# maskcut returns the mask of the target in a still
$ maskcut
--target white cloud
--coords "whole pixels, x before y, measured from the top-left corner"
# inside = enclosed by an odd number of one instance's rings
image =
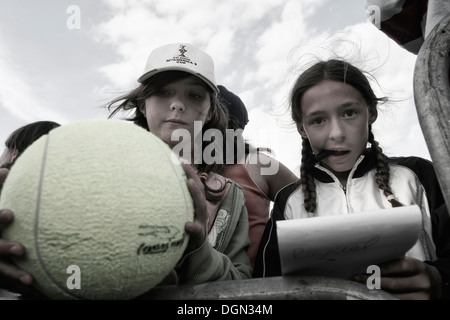
[[[303,19],[301,7],[295,0],[286,4],[280,0],[250,1],[188,1],[184,2],[163,0],[150,2],[136,1],[104,1],[113,12],[110,19],[102,23],[97,29],[96,39],[117,48],[118,59],[116,63],[102,67],[101,71],[117,86],[126,86],[133,82],[141,71],[151,50],[163,44],[180,41],[189,42],[200,47],[209,53],[215,61],[217,77],[220,81],[234,82],[234,80],[244,78],[245,83],[254,83],[255,78],[263,82],[272,77],[265,75],[262,80],[256,72],[262,69],[270,70],[268,63],[277,63],[279,71],[283,68],[285,57],[292,43],[298,38],[297,33],[304,34],[304,27],[298,27]],[[241,63],[244,67],[246,62],[255,63],[252,71],[251,66],[242,72]],[[262,68],[258,67],[263,62]]]
[[[0,68],[2,75],[0,78],[0,105],[9,113],[14,117],[25,123],[45,119],[49,119],[60,122],[68,121],[65,115],[51,108],[44,107],[46,98],[39,95],[39,88],[29,76],[29,73],[20,66],[15,58],[8,51],[4,45],[0,42]],[[6,117],[5,113],[2,117]]]
[[[274,153],[275,157],[285,164],[289,168],[299,176],[299,167],[301,160],[301,139],[294,126],[286,126],[279,122],[277,117],[259,108],[254,108],[249,111],[249,118],[250,120],[244,131],[244,137],[253,147],[269,147]]]

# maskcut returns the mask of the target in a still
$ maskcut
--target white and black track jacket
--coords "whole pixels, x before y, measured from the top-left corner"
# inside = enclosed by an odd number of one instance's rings
[[[449,295],[450,267],[450,218],[431,162],[425,159],[414,157],[397,157],[388,159],[390,170],[390,186],[397,200],[406,205],[418,205],[422,212],[423,230],[420,241],[408,255],[435,266],[440,272],[445,284],[446,295]],[[327,169],[319,165],[314,166],[314,176],[316,180],[317,204],[317,216],[346,214],[392,207],[374,181],[376,159],[369,150],[361,156],[351,171],[345,189],[337,178]],[[286,186],[277,194],[271,214],[261,241],[255,264],[253,277],[281,276],[281,269],[276,230],[276,221],[308,217],[304,207],[303,196],[300,183],[296,182]]]

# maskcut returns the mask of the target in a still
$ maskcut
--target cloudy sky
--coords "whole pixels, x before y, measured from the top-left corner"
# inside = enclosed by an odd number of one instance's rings
[[[135,87],[151,50],[161,45],[174,42],[188,42],[203,49],[214,58],[217,82],[239,95],[248,108],[250,121],[244,132],[245,137],[254,145],[272,147],[277,157],[298,175],[301,145],[299,136],[289,118],[287,99],[293,81],[300,71],[317,58],[342,57],[370,72],[377,80],[374,87],[378,95],[388,97],[390,102],[380,108],[380,115],[374,126],[374,134],[387,155],[414,155],[430,158],[417,118],[413,97],[413,72],[416,56],[401,48],[368,21],[364,0],[142,0],[0,0],[0,139],[3,143],[11,131],[32,121],[53,120],[63,124],[83,119],[106,118],[109,114],[103,107],[105,103]]]

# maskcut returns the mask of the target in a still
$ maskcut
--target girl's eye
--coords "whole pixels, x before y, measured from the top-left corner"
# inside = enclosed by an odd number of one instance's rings
[[[202,97],[201,96],[197,94],[193,93],[189,94],[190,97],[198,99]]]
[[[357,116],[357,111],[353,110],[346,110],[343,115],[343,116],[347,118],[351,118],[355,116],[356,114]]]
[[[315,118],[311,120],[311,123],[314,125],[321,125],[325,120],[322,118]]]
[[[161,97],[168,96],[169,94],[169,90],[162,88],[164,89],[160,89],[156,91],[156,95],[161,96]]]
[[[191,92],[187,95],[190,95],[188,96],[194,99],[200,100],[204,99],[205,95],[199,92]]]

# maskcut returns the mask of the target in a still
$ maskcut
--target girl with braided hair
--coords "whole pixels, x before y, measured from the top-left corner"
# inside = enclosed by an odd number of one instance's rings
[[[281,269],[276,230],[276,221],[283,220],[354,213],[408,205],[419,205],[423,216],[423,231],[418,242],[403,258],[381,264],[381,288],[402,299],[437,299],[449,297],[450,265],[450,225],[443,198],[431,162],[417,157],[406,157],[388,158],[382,151],[372,132],[372,125],[377,118],[377,104],[386,100],[375,95],[364,72],[344,60],[333,59],[316,63],[299,76],[292,90],[290,99],[292,117],[302,138],[302,159],[299,181],[288,185],[277,194],[272,212],[259,247],[254,270],[254,277],[281,276]],[[365,283],[369,275],[355,275],[353,280]]]

